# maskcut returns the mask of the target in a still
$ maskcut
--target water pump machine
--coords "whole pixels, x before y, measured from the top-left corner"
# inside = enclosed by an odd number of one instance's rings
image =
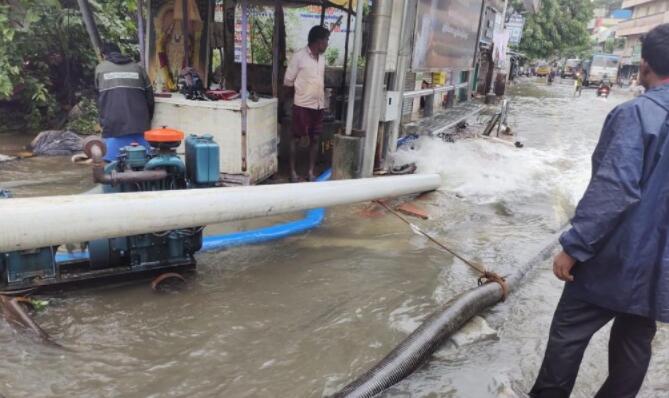
[[[195,268],[194,254],[202,247],[202,226],[90,241],[85,244],[88,248],[88,258],[56,262],[57,247],[51,247],[5,253],[0,253],[0,290],[10,290],[46,286],[88,280],[156,274],[177,270]],[[93,160],[93,180],[101,184],[103,193],[133,192],[206,188],[219,185],[219,148],[210,135],[199,136],[191,135],[185,139],[185,161],[176,153],[185,137],[182,132],[166,128],[147,131],[144,136],[150,147],[134,143],[121,149],[116,159],[108,164],[103,160],[106,150],[104,142],[95,136],[84,141],[84,151]]]

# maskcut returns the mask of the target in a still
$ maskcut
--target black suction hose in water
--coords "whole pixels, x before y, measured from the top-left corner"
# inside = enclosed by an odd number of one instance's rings
[[[375,366],[333,396],[337,398],[363,398],[372,397],[399,382],[411,374],[432,354],[441,346],[445,339],[461,328],[465,323],[480,312],[502,300],[503,292],[501,285],[497,283],[489,283],[459,295],[431,316]],[[544,261],[551,256],[558,244],[558,233],[548,243],[544,245],[541,251],[526,263],[521,265],[513,274],[506,278],[509,290],[516,288],[528,272],[536,265]]]

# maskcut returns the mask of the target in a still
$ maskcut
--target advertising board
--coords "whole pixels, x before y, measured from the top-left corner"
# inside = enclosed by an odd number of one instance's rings
[[[472,65],[475,52],[482,2],[474,0],[419,0],[417,12],[416,28],[412,66],[413,71],[423,71],[447,69],[468,68]]]

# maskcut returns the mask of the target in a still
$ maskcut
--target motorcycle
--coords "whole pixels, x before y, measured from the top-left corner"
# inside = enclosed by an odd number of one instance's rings
[[[610,92],[610,88],[607,86],[600,86],[597,90],[597,96],[606,98],[608,97]]]

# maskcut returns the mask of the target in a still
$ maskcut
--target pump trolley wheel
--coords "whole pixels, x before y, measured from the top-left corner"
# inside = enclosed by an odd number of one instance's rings
[[[178,290],[184,286],[186,281],[184,277],[181,274],[173,272],[170,272],[161,274],[152,280],[151,287],[154,291],[159,292],[167,292],[171,291]]]

